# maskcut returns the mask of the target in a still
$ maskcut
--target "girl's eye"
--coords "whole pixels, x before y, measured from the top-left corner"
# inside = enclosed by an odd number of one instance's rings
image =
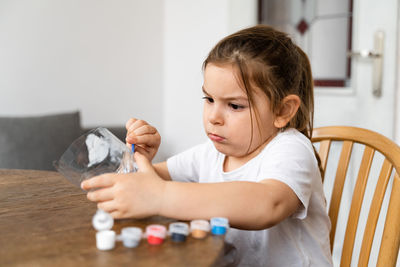
[[[239,105],[231,103],[229,105],[233,110],[237,110],[242,109],[245,107],[240,105]]]
[[[210,103],[213,103],[215,101],[210,97],[208,97],[204,96],[203,99]]]

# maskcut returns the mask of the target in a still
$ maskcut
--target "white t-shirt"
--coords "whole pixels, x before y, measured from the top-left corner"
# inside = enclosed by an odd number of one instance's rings
[[[223,172],[223,164],[225,155],[217,151],[211,141],[201,144],[168,159],[167,164],[169,173],[173,181],[209,183],[232,181],[251,181],[256,182],[266,179],[276,179],[288,185],[294,192],[302,203],[302,207],[294,214],[273,227],[263,230],[250,231],[231,228],[225,238],[226,243],[225,254],[222,264],[226,265],[255,266],[332,266],[329,238],[330,221],[326,211],[326,205],[321,178],[318,166],[310,140],[298,131],[294,129],[288,129],[274,137],[259,154],[242,166],[230,172]]]

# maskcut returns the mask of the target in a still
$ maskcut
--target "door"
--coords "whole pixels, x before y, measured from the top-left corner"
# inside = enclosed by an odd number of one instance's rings
[[[348,85],[344,87],[315,87],[315,118],[314,127],[333,125],[346,125],[362,127],[376,131],[392,139],[394,138],[396,94],[396,52],[398,33],[397,29],[398,9],[398,0],[377,1],[373,0],[355,0],[353,3],[351,41],[352,55],[350,59],[351,74],[347,81]],[[365,202],[371,202],[375,180],[371,177],[377,177],[378,173],[374,168],[380,166],[381,162],[374,162],[365,197]],[[358,177],[355,172],[360,162],[362,154],[361,148],[356,147],[349,168],[349,176]],[[348,213],[355,178],[352,183],[346,183],[344,193],[345,198],[343,204]],[[374,242],[369,266],[374,266],[376,261],[380,242]],[[333,261],[338,265],[337,259],[341,253],[341,247],[336,246],[333,250]],[[358,239],[355,244],[353,259],[358,257],[361,239]],[[345,229],[339,225],[336,238],[343,240]],[[327,175],[333,176],[336,170],[336,166],[328,166]],[[333,146],[331,152],[339,156],[340,148]],[[383,221],[379,221],[377,233],[383,232]],[[368,215],[365,210],[358,224],[363,225],[363,219]],[[331,192],[331,185],[325,183],[325,192]],[[359,56],[361,51],[365,54],[371,55],[366,57]],[[357,262],[353,261],[351,266],[356,266]],[[384,202],[384,208],[388,205]],[[339,222],[342,221],[339,214]]]
[[[354,0],[353,6],[351,46],[353,52],[358,52],[363,50],[374,51],[374,35],[383,34],[382,77],[381,84],[381,96],[373,94],[374,75],[379,75],[373,70],[380,71],[375,65],[381,59],[370,57],[351,56],[351,76],[349,80],[349,86],[340,88],[315,87],[315,127],[330,125],[348,125],[362,127],[376,131],[392,139],[394,138],[396,77],[396,52],[398,33],[397,29],[398,9],[398,0],[392,0],[378,1],[374,0]],[[380,78],[376,77],[375,83]]]
[[[311,62],[315,84],[315,100],[314,127],[341,125],[355,126],[370,129],[386,136],[394,140],[395,114],[396,96],[396,72],[397,66],[396,53],[398,33],[397,25],[399,4],[397,0],[274,0],[263,0],[260,9],[261,23],[269,24],[289,33],[308,55]],[[343,192],[343,200],[341,204],[345,212],[339,215],[335,241],[342,241],[344,237],[345,213],[348,213],[355,180],[345,179],[352,182],[346,181]],[[377,177],[377,170],[381,163],[379,160],[373,163],[369,181],[364,199],[367,203],[371,201],[376,180],[371,177]],[[357,177],[356,171],[361,160],[362,152],[361,147],[354,147],[354,152],[351,159],[347,177]],[[380,242],[374,242],[369,266],[375,266],[379,249]],[[340,266],[339,258],[341,254],[341,247],[336,245],[333,249],[333,258],[334,266]],[[356,238],[352,266],[357,266],[357,261],[361,240]],[[329,158],[339,158],[341,148],[336,144],[332,144]],[[335,177],[336,167],[328,163],[325,177]],[[329,201],[333,184],[326,179],[324,185],[325,192]],[[361,217],[359,224],[363,232],[363,218],[367,217],[367,212],[362,210]],[[383,231],[383,221],[378,221],[378,234]],[[383,206],[383,210],[387,204],[387,199]]]
[[[311,62],[315,84],[315,110],[314,127],[330,125],[348,125],[362,127],[376,131],[392,139],[394,138],[394,124],[396,57],[398,6],[398,0],[260,0],[259,5],[259,22],[270,25],[290,34],[299,46],[307,53]],[[383,54],[375,58],[374,35],[382,36],[384,40],[379,43],[383,46]],[[363,57],[359,56],[347,57],[349,51],[356,52],[371,52],[372,56]],[[381,89],[381,94],[373,94],[373,82]],[[379,62],[382,62],[382,76],[378,72]]]
[[[396,91],[396,72],[397,66],[396,53],[398,33],[397,27],[398,15],[398,0],[377,1],[373,0],[354,0],[353,5],[351,48],[355,56],[351,56],[351,73],[347,87],[337,88],[315,87],[315,118],[314,127],[333,125],[345,125],[356,126],[373,130],[394,140],[395,119]],[[382,162],[374,162],[365,197],[365,202],[370,202],[372,198],[375,180],[371,178],[378,176],[377,170]],[[350,163],[349,176],[358,177],[354,170],[359,166],[362,154],[361,148],[356,147]],[[348,211],[355,181],[351,183],[347,183],[343,193],[345,198],[343,203]],[[380,242],[374,242],[369,266],[375,266],[379,249]],[[361,51],[368,51],[372,54],[378,51],[383,43],[381,57],[361,57],[356,54]],[[335,266],[339,266],[338,258],[341,253],[341,247],[333,247],[333,258]],[[358,265],[354,260],[359,252],[361,240],[356,240],[353,257],[352,267]],[[336,238],[343,240],[345,230],[339,223]],[[327,167],[327,175],[334,175],[336,166]],[[377,233],[383,233],[383,221],[378,221]],[[333,146],[331,152],[339,156],[340,148]],[[362,218],[366,218],[368,212],[364,211],[358,224],[363,224]],[[325,191],[330,193],[332,185],[325,184]],[[374,94],[374,89],[382,90]],[[387,201],[382,208],[386,209]],[[339,214],[338,222],[342,221]]]

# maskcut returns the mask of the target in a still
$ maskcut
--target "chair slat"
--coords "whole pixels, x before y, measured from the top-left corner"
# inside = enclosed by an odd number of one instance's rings
[[[399,173],[395,173],[390,200],[389,203],[388,210],[385,222],[384,231],[382,237],[377,264],[378,267],[395,266],[398,254],[398,248],[400,244],[400,214],[399,210],[400,202],[400,178]]]
[[[324,140],[320,142],[320,146],[318,154],[319,154],[321,161],[321,166],[324,172],[322,175],[322,181],[324,181],[324,175],[326,170],[327,162],[328,157],[331,144],[331,140]]]
[[[332,193],[330,205],[329,210],[329,216],[331,220],[331,226],[332,226],[330,235],[331,249],[332,251],[336,230],[337,218],[339,210],[343,188],[348,167],[352,150],[353,145],[353,141],[344,141],[343,144],[341,153],[336,173],[334,185]]]
[[[359,218],[364,196],[369,174],[371,167],[374,155],[375,150],[373,148],[366,146],[363,155],[359,170],[354,192],[353,191],[353,196],[346,229],[342,252],[341,261],[342,266],[349,266],[351,263],[352,256]]]
[[[388,183],[393,169],[393,165],[386,159],[385,160],[381,170],[375,190],[367,220],[366,224],[359,258],[359,262],[358,266],[367,266],[369,261],[370,253],[379,216],[382,204],[385,194]]]

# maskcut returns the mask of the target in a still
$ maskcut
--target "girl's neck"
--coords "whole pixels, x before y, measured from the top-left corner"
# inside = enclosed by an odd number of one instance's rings
[[[225,155],[225,158],[223,164],[223,171],[225,172],[229,172],[239,168],[258,155],[266,146],[277,134],[277,132],[268,137],[260,146],[259,146],[255,149],[249,153],[241,157],[237,157]]]

